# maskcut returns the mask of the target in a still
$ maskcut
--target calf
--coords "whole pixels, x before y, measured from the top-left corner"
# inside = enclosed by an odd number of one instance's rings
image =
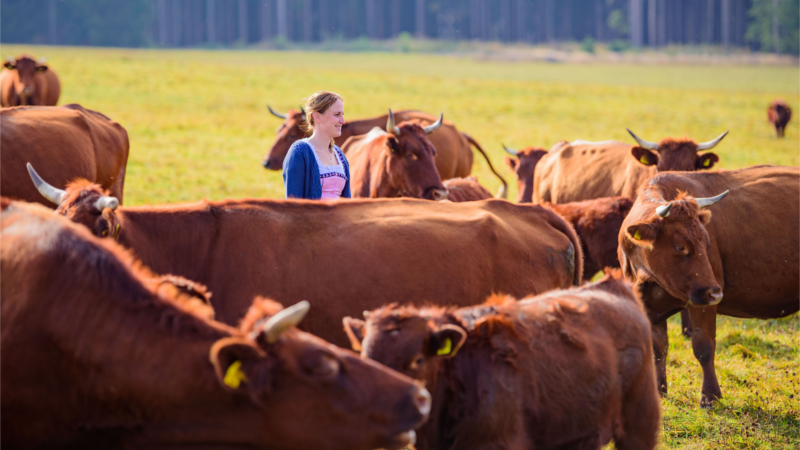
[[[774,125],[778,137],[784,137],[786,125],[790,122],[792,110],[782,99],[776,99],[768,106],[767,113],[768,121]]]
[[[210,308],[202,300],[181,294],[173,279],[165,284],[113,241],[94,237],[84,228],[41,206],[0,200],[0,262],[3,272],[0,339],[3,448],[211,448],[293,449],[297,450],[399,448],[414,442],[414,428],[424,421],[430,408],[430,395],[411,379],[294,328],[309,309],[306,301],[282,311],[277,303],[259,300],[244,332],[210,319]]]
[[[452,202],[465,202],[482,200],[492,198],[491,194],[486,188],[479,184],[476,176],[470,176],[465,178],[455,178],[444,181],[444,186],[448,192],[447,199]]]
[[[533,183],[535,168],[539,161],[548,153],[546,149],[534,147],[530,147],[520,150],[514,150],[503,145],[503,147],[513,158],[506,156],[505,161],[507,166],[514,171],[518,181],[518,203],[528,203],[532,202],[533,188]]]
[[[365,358],[372,359],[426,383],[433,393],[433,406],[429,422],[419,430],[418,449],[563,449],[568,448],[599,449],[613,438],[617,449],[653,449],[657,442],[660,413],[650,341],[650,327],[639,300],[619,276],[608,275],[599,282],[568,290],[558,290],[516,302],[511,298],[495,297],[478,306],[454,309],[390,305],[364,314],[367,321],[345,318],[344,325],[353,346]]]

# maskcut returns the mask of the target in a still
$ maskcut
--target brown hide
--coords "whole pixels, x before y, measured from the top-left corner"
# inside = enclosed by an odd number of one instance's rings
[[[622,196],[635,198],[642,184],[658,172],[671,171],[689,171],[711,169],[719,159],[715,153],[698,154],[698,144],[690,139],[666,138],[659,142],[657,151],[613,141],[596,142],[576,141],[572,143],[562,142],[554,146],[539,162],[533,177],[533,192],[532,199],[534,203],[545,201],[556,204],[605,197]]]
[[[646,289],[656,285],[663,290],[652,296],[642,295],[650,317],[655,320],[654,328],[687,304],[694,328],[692,342],[695,353],[703,368],[702,404],[706,405],[722,395],[714,372],[715,318],[717,313],[736,317],[765,318],[783,317],[798,311],[800,281],[800,169],[776,166],[757,166],[734,171],[667,173],[654,177],[640,194],[619,233],[619,258],[627,277]],[[729,195],[715,205],[699,210],[696,198],[710,198],[729,190]],[[672,208],[666,217],[656,216],[656,208],[672,201]],[[659,368],[662,385],[666,386],[666,365]],[[664,334],[661,346],[667,342]]]
[[[518,205],[494,199],[464,204],[403,199],[356,199],[321,203],[301,200],[234,200],[154,207],[120,207],[115,211],[106,210],[102,214],[91,205],[103,194],[96,187],[85,186],[76,192],[70,192],[61,207],[58,212],[100,234],[120,223],[119,242],[132,249],[144,262],[158,272],[177,274],[204,284],[213,292],[217,319],[234,325],[243,316],[254,295],[263,295],[287,303],[306,298],[313,306],[302,328],[340,346],[348,343],[338,324],[343,317],[382,305],[384,301],[405,301],[409,298],[422,298],[446,304],[475,304],[496,291],[519,297],[579,283],[582,276],[582,250],[572,227],[556,213],[537,205]]]
[[[409,441],[401,434],[418,425],[427,413],[429,396],[410,379],[294,328],[282,332],[274,343],[267,343],[262,334],[251,335],[209,319],[207,305],[153,280],[157,278],[112,241],[96,239],[84,229],[39,206],[2,199],[0,262],[3,268],[2,299],[2,448],[163,448],[344,449],[400,448]],[[238,387],[228,387],[221,380],[237,359],[245,379]],[[269,301],[272,315],[282,307]],[[264,299],[256,304],[263,317]]]
[[[573,202],[562,204],[554,204],[544,203],[543,205],[553,210],[571,223],[579,237],[583,248],[584,260],[584,274],[587,279],[607,267],[620,267],[617,255],[617,238],[623,221],[631,209],[633,202],[629,197],[610,197],[578,202]]]
[[[475,201],[493,198],[490,192],[480,184],[475,176],[470,177],[449,179],[444,182],[444,186],[448,191],[447,199],[452,202],[466,202]]]
[[[6,61],[0,75],[0,106],[4,107],[33,105],[46,106],[56,106],[60,93],[60,83],[56,72],[46,64],[37,62],[32,56],[23,54],[18,56],[14,60]]]
[[[534,147],[528,147],[515,152],[517,158],[513,158],[506,156],[505,159],[506,164],[515,174],[518,181],[518,194],[517,203],[528,203],[532,202],[533,188],[533,182],[536,164],[548,153],[546,149]]]
[[[456,129],[455,125],[449,121],[444,121],[441,128],[435,133],[431,134],[429,138],[436,150],[436,166],[442,180],[469,175],[472,167],[473,159],[472,151],[468,139]],[[263,158],[262,163],[267,169],[278,170],[282,169],[284,159],[290,147],[295,141],[304,137],[304,133],[299,126],[303,120],[303,111],[290,110],[283,124],[278,129],[276,139],[267,155]],[[378,117],[348,122],[343,125],[341,137],[335,138],[335,143],[343,149],[346,141],[351,137],[367,134],[376,127],[386,131],[388,113]],[[418,120],[421,125],[430,125],[437,121],[438,117],[423,112],[411,110],[394,111],[396,124],[406,121]]]
[[[72,179],[83,178],[99,184],[122,202],[125,173],[129,150],[128,134],[120,124],[95,111],[85,109],[76,104],[57,107],[19,107],[0,110],[0,148],[0,193],[4,196],[42,204],[52,208],[51,203],[41,196],[32,183],[25,164],[30,162],[36,171],[49,183],[62,190]]]
[[[416,123],[404,122],[396,127],[401,134],[389,133],[377,128],[365,135],[351,137],[342,145],[342,151],[346,154],[350,167],[352,198],[403,197],[422,198],[430,200],[443,200],[448,196],[436,169],[435,160],[436,150],[428,138],[422,126]]]
[[[656,446],[660,415],[660,402],[656,388],[649,325],[640,303],[627,284],[608,275],[603,280],[580,288],[553,291],[517,302],[510,298],[496,297],[481,305],[455,309],[390,305],[365,314],[366,322],[347,317],[345,324],[364,358],[372,359],[425,382],[433,394],[432,418],[419,431],[417,449],[559,449],[574,448],[599,449],[613,438],[618,449],[652,449]]]
[[[792,110],[782,99],[776,99],[768,106],[767,113],[768,121],[774,125],[778,137],[784,137],[786,125],[790,122]]]

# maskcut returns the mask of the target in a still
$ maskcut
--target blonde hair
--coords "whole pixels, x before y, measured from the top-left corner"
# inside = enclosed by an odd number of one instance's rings
[[[314,93],[306,99],[306,103],[304,109],[305,115],[305,120],[300,125],[301,130],[308,134],[312,133],[315,123],[314,125],[313,113],[323,114],[338,100],[344,102],[341,96],[333,92],[327,91],[319,91]],[[334,140],[331,139],[330,147],[331,152],[333,150]]]

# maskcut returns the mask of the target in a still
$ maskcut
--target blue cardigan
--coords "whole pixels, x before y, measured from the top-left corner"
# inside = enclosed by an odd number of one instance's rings
[[[294,142],[290,148],[283,162],[283,176],[286,198],[321,199],[322,189],[319,167],[310,144],[304,138]],[[347,180],[342,192],[342,198],[351,198],[349,163],[337,145],[334,149],[343,163],[345,175]]]

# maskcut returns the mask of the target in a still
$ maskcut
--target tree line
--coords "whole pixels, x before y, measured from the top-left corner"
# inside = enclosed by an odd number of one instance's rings
[[[0,0],[0,41],[7,43],[141,47],[181,47],[246,45],[262,41],[317,42],[333,39],[390,39],[408,35],[429,39],[545,43],[591,40],[640,47],[661,47],[669,45],[713,45],[727,47],[749,47],[754,50],[797,54],[800,46],[800,0]]]

